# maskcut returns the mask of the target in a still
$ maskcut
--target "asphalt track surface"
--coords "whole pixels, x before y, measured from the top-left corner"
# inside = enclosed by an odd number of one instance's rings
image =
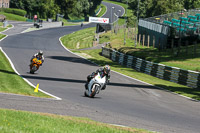
[[[46,29],[20,34],[12,34],[0,42],[0,46],[7,54],[13,63],[17,71],[25,78],[35,85],[39,83],[40,89],[63,99],[61,100],[57,100],[51,99],[30,97],[17,95],[13,95],[1,93],[0,96],[0,108],[4,108],[39,112],[52,113],[62,115],[67,115],[84,117],[88,117],[95,120],[107,123],[127,126],[147,129],[152,131],[156,131],[168,133],[200,133],[200,103],[180,96],[133,79],[127,77],[111,71],[111,82],[107,87],[105,91],[101,91],[96,97],[91,99],[84,96],[84,86],[87,75],[99,68],[100,67],[64,49],[59,42],[59,38],[65,34],[69,34],[82,29],[80,26],[68,26],[70,27],[65,27]],[[33,75],[29,73],[29,64],[31,56],[40,49],[44,51],[45,61],[42,67]],[[82,26],[85,28],[93,26],[92,24]],[[11,33],[14,28],[4,33]]]

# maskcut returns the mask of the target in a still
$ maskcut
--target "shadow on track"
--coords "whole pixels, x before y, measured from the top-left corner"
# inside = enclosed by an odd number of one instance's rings
[[[91,63],[91,62],[81,58],[76,57],[72,57],[60,56],[49,56],[45,57],[48,58],[58,60],[71,62],[78,63],[86,64],[96,66],[95,64]]]
[[[47,77],[31,76],[26,75],[22,75],[24,78],[31,79],[47,80],[52,81],[59,81],[64,82],[79,83],[86,83],[86,80],[70,79],[59,78]],[[112,86],[127,87],[135,87],[140,88],[155,89],[159,89],[153,86],[147,85],[132,84],[120,83],[112,83],[114,82],[110,83],[107,85]]]

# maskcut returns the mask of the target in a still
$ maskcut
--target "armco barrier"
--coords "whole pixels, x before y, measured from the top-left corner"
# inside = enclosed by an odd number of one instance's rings
[[[126,55],[117,51],[108,48],[102,47],[102,55],[112,60],[113,61],[118,62],[118,63],[127,67],[132,68],[136,70],[165,80],[180,84],[185,85],[192,88],[196,88],[200,89],[200,73],[195,71],[187,70],[185,70],[175,67],[166,66],[162,64],[155,63],[138,58],[130,55]]]

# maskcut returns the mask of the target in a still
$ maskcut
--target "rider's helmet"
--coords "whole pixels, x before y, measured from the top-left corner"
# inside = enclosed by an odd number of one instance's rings
[[[103,69],[105,74],[108,74],[110,71],[110,66],[109,65],[105,65]]]
[[[43,51],[41,49],[38,53],[39,56],[42,56],[43,55]]]

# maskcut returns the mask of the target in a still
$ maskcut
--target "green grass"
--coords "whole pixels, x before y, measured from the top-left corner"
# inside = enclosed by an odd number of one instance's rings
[[[34,92],[34,88],[29,85],[19,76],[14,72],[9,63],[9,62],[3,53],[0,50],[0,92],[10,93],[21,94],[31,96],[42,97],[46,97],[50,98],[50,96],[48,96],[45,94],[40,92],[36,93]],[[4,36],[6,35],[2,35],[0,36]]]
[[[15,132],[16,133],[65,133],[116,133],[131,133],[129,132],[138,133],[148,133],[148,131],[140,129],[136,129],[125,127],[119,127],[101,123],[100,122],[96,122],[86,118],[82,118],[65,116],[55,115],[51,114],[37,113],[21,111],[10,110],[4,109],[0,109],[0,132],[7,133]]]
[[[134,48],[133,46],[131,47],[125,47],[117,48],[119,51],[125,53],[150,61],[167,65],[168,66],[178,67],[182,69],[197,71],[199,71],[200,73],[200,64],[199,66],[200,58],[200,53],[198,52],[195,56],[194,53],[194,45],[192,45],[188,47],[181,47],[182,51],[179,56],[176,56],[170,49],[166,50],[159,51],[158,49],[154,48],[140,47]],[[198,44],[195,51],[200,51],[200,44]],[[186,53],[186,49],[188,49],[188,54]],[[174,49],[174,51],[178,51],[178,49]]]
[[[90,47],[92,46],[92,44],[94,37],[95,28],[87,28],[89,29],[84,29],[80,31],[70,34],[67,35],[61,38],[61,40],[65,45],[67,48],[72,49],[80,49]]]
[[[11,28],[13,26],[10,24],[6,27]]]
[[[134,46],[135,40],[132,39],[133,35],[129,34],[129,38],[128,35],[128,31],[126,28],[125,40],[126,38],[126,45],[124,45],[124,29],[120,29],[117,33],[118,34],[113,34],[115,33],[108,31],[110,32],[105,33],[100,35],[100,43],[109,42],[110,42],[110,45],[108,45],[112,48],[116,48],[127,47]]]
[[[68,22],[64,22],[64,26],[69,26],[80,25],[80,23],[76,23]]]
[[[0,27],[0,32],[1,32],[7,29],[8,28],[4,28]]]
[[[97,17],[101,17],[103,14],[104,16],[104,14],[106,11],[106,5],[105,7],[102,3],[101,6],[101,10],[99,14],[98,13]]]
[[[64,21],[64,26],[69,26],[80,25],[80,22],[75,22],[77,23],[72,22],[68,22],[67,20],[63,18],[62,21],[63,23]]]
[[[1,34],[0,35],[0,40],[6,36],[7,35]]]
[[[0,14],[5,15],[7,20],[11,20],[20,21],[26,21],[26,18],[18,15],[6,13],[4,12],[0,12]]]
[[[1,32],[7,29],[7,28],[11,28],[13,26],[9,24],[10,25],[6,25],[8,26],[4,28],[3,26],[3,22],[0,22],[0,32]]]
[[[66,47],[70,49],[73,49],[73,52],[75,52],[78,54],[82,55],[82,53],[86,53],[82,56],[84,56],[90,60],[102,66],[106,64],[109,64],[111,67],[111,69],[121,73],[140,80],[151,84],[177,93],[183,95],[199,100],[200,100],[200,91],[199,91],[196,89],[192,89],[188,87],[171,82],[160,79],[143,73],[139,72],[136,71],[131,68],[127,68],[118,64],[119,63],[113,62],[111,60],[100,55],[101,51],[102,50],[88,50],[80,51],[75,49],[77,49],[75,44],[76,44],[82,39],[83,33],[82,31],[79,31],[61,38],[61,40]],[[111,46],[115,46],[116,43],[119,49],[120,45],[123,49],[123,31],[122,33],[115,36],[113,32],[112,35],[110,32],[106,33],[105,32],[105,36],[100,38],[103,44],[104,40],[106,42],[109,40],[111,42]],[[129,46],[129,50],[132,44],[131,42],[131,38],[130,40],[127,40],[127,42],[126,46]],[[91,32],[91,27],[90,29],[86,29],[84,30],[84,34],[87,34]],[[83,44],[84,46],[82,47],[86,47],[89,45],[85,45],[85,43]],[[76,38],[71,38],[71,36],[75,37]],[[92,37],[92,32],[91,35]],[[94,32],[93,35],[94,37]],[[74,41],[69,41],[72,40]],[[145,48],[140,48],[143,49]],[[86,54],[87,56],[84,55]]]

